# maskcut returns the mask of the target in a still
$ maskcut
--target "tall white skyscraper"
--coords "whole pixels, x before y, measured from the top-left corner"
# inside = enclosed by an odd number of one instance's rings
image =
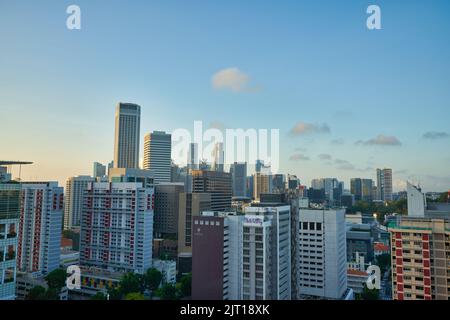
[[[345,213],[345,209],[333,210],[322,209],[318,210],[300,208],[298,220],[296,227],[296,244],[297,286],[298,299],[304,296],[310,296],[318,298],[335,299],[343,299],[347,290],[346,236]]]
[[[84,202],[81,225],[80,246],[80,263],[84,266],[91,266],[116,271],[143,273],[152,266],[152,247],[154,192],[152,187],[145,188],[141,182],[127,182],[103,183],[89,183],[84,196]]]
[[[213,151],[213,159],[212,170],[215,171],[223,172],[224,170],[224,144],[221,142],[219,142],[215,144]]]
[[[64,199],[63,188],[58,186],[58,182],[30,182],[28,183],[22,183],[21,206],[20,221],[18,231],[18,239],[17,262],[18,270],[24,272],[46,274],[58,268],[60,261],[60,247],[63,213],[63,205]]]
[[[387,201],[391,201],[393,200],[392,196],[393,188],[392,181],[393,183],[392,173],[392,169],[384,168],[386,169],[377,169],[377,200]]]
[[[290,206],[255,205],[250,207],[245,207],[245,214],[243,224],[243,247],[242,290],[242,300],[291,300],[291,223]]]
[[[140,106],[135,104],[127,103],[120,103],[116,106],[115,117],[115,131],[114,154],[114,168],[139,168],[139,152],[140,130]]]
[[[164,182],[171,182],[171,135],[161,131],[155,131],[144,136],[144,170],[152,170],[154,173],[154,179],[155,183]]]
[[[64,206],[64,229],[69,229],[76,228],[80,227],[80,222],[83,205],[83,196],[88,184],[95,181],[95,178],[88,176],[69,177],[66,183]]]

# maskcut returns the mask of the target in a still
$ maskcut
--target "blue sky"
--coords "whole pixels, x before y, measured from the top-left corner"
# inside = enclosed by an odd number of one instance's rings
[[[218,123],[227,128],[279,128],[281,136],[281,171],[298,175],[309,186],[311,178],[333,176],[345,181],[347,188],[351,177],[375,177],[375,167],[391,167],[394,171],[395,189],[401,189],[406,179],[421,183],[426,191],[450,189],[450,89],[450,1],[331,1],[167,1],[119,1],[1,0],[0,5],[0,124],[1,158],[31,160],[37,164],[23,169],[23,178],[65,180],[69,175],[90,174],[92,161],[108,162],[113,158],[114,106],[119,101],[135,102],[142,106],[142,134],[154,130],[192,129],[194,120],[202,120],[205,124]],[[211,79],[218,71],[233,67],[247,77],[246,90],[234,91],[214,88]],[[71,4],[80,5],[82,17],[82,30],[70,32],[66,27],[66,8]],[[366,10],[369,4],[379,5],[382,13],[382,31],[366,29]],[[422,136],[428,132],[433,132],[428,139]],[[302,129],[290,134],[296,126]]]

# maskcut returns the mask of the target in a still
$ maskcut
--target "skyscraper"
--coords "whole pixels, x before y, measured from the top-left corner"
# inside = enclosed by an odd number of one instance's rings
[[[391,244],[392,248],[391,253],[392,294],[394,300],[448,300],[450,297],[450,276],[448,267],[450,252],[450,219],[448,214],[437,217],[420,217],[398,216],[396,221],[389,223],[388,229],[391,235]]]
[[[106,166],[101,164],[102,163],[94,162],[93,165],[93,177],[96,178],[100,178],[106,176]]]
[[[239,216],[232,213],[223,213],[205,212],[200,216],[193,217],[193,235],[192,258],[192,298],[195,300],[239,300],[241,296],[242,246],[242,226],[243,216]]]
[[[16,268],[17,244],[18,240],[17,233],[19,221],[20,210],[21,186],[17,183],[0,183],[0,300],[14,300],[15,296]]]
[[[115,117],[115,131],[114,154],[114,168],[139,168],[139,163],[140,119],[140,106],[135,104],[127,103],[120,103],[116,106]]]
[[[259,172],[256,172],[253,176],[253,184],[254,182],[253,188],[254,194],[253,192],[253,197],[255,201],[259,201],[260,199],[260,195],[263,193],[270,193],[271,180],[271,176],[269,175],[263,174]]]
[[[17,266],[19,271],[30,273],[34,273],[47,274],[59,267],[60,259],[60,246],[63,215],[63,201],[64,199],[63,188],[58,186],[58,182],[27,182],[22,184],[20,220],[18,234]]]
[[[377,169],[377,200],[386,201],[391,201],[393,200],[392,195],[393,190],[392,183],[392,169],[384,168],[386,169]]]
[[[199,156],[198,143],[191,143],[189,144],[188,157],[187,165],[188,169],[188,174],[190,174],[190,171],[193,170],[198,170],[199,168]]]
[[[345,213],[345,209],[335,210],[326,210],[322,209],[318,210],[300,208],[296,234],[297,240],[296,256],[297,264],[297,293],[301,296],[297,297],[309,296],[318,298],[337,299],[342,299],[347,291],[346,236]]]
[[[373,185],[373,180],[371,179],[352,178],[351,180],[350,187],[350,191],[354,196],[354,200],[357,201],[363,200],[364,201],[372,201]]]
[[[86,190],[88,183],[96,181],[93,177],[85,176],[69,177],[66,183],[64,206],[64,229],[71,229],[80,227],[80,222],[83,205],[83,201],[84,191]]]
[[[244,163],[238,163],[236,162],[230,166],[230,171],[232,178],[233,192],[233,196],[236,197],[245,197],[246,195],[246,185],[247,169],[247,165],[244,161]]]
[[[291,300],[291,225],[290,206],[288,205],[255,204],[250,207],[245,207],[245,214],[243,224],[243,247],[242,290],[242,300]]]
[[[179,203],[179,195],[184,192],[184,184],[180,183],[162,183],[155,186],[155,196],[154,229],[154,233],[159,237],[171,236],[177,239],[178,231]]]
[[[89,183],[84,198],[84,203],[81,223],[80,246],[80,263],[84,266],[91,266],[107,270],[126,272],[143,273],[152,266],[152,245],[154,194],[152,186],[145,188],[141,182],[127,182],[109,183],[104,182],[100,183]]]
[[[409,182],[407,182],[407,204],[408,216],[415,217],[424,217],[425,213],[426,203],[426,197],[422,192],[420,188],[413,185]]]
[[[224,146],[222,142],[219,142],[215,144],[213,151],[213,159],[212,170],[215,171],[223,172],[224,170]]]
[[[211,193],[211,210],[216,211],[228,211],[231,207],[232,189],[231,178],[231,174],[226,172],[213,171],[199,170],[193,170],[192,173],[192,193]]]
[[[171,182],[171,135],[161,131],[155,131],[144,136],[144,170],[152,170],[154,173],[155,183],[166,182]]]

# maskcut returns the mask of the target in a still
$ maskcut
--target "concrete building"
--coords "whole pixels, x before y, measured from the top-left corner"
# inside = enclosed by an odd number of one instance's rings
[[[155,186],[155,198],[154,221],[154,234],[158,237],[165,237],[170,236],[176,239],[178,235],[179,202],[180,193],[184,192],[184,183],[162,183]]]
[[[211,211],[228,211],[231,207],[232,190],[231,175],[230,173],[216,171],[198,170],[192,170],[192,193],[211,193]]]
[[[393,182],[392,173],[392,169],[384,168],[386,169],[378,169],[376,170],[377,180],[377,200],[384,201],[391,201],[393,200],[392,191],[393,193],[392,180]]]
[[[426,201],[426,197],[422,192],[420,188],[415,186],[408,182],[407,183],[407,202],[408,216],[415,217],[424,217],[425,215]]]
[[[188,155],[188,159],[187,164],[188,172],[189,174],[191,170],[199,170],[199,156],[198,143],[190,143],[189,146]]]
[[[230,170],[232,181],[233,194],[232,192],[233,197],[245,197],[246,195],[246,186],[247,168],[247,164],[246,162],[242,163],[238,163],[236,162],[230,166]]]
[[[161,131],[155,131],[144,136],[144,170],[153,170],[155,183],[170,182],[171,180],[171,135]]]
[[[243,216],[239,216],[232,213],[205,212],[200,216],[193,217],[192,272],[192,299],[197,300],[239,300],[241,295],[242,255],[242,226]]]
[[[389,223],[388,229],[391,235],[392,293],[394,300],[448,300],[450,297],[450,277],[449,270],[450,242],[450,219],[448,214],[441,217],[416,217],[398,216],[396,221]]]
[[[355,294],[361,294],[363,291],[363,289],[366,284],[369,277],[369,274],[364,271],[363,271],[356,269],[348,269],[347,272],[347,287],[351,289],[352,289]]]
[[[80,263],[84,266],[90,266],[111,271],[143,273],[152,266],[152,242],[153,224],[154,190],[150,187],[144,188],[141,183],[118,182],[120,183],[90,183],[85,193],[81,225],[80,246]]]
[[[105,176],[106,176],[106,166],[100,163],[96,162],[94,162],[93,165],[93,177],[96,178],[101,178]]]
[[[42,288],[48,289],[48,285],[43,275],[32,274],[26,273],[18,273],[17,277],[16,286],[16,300],[26,300],[30,292],[34,287],[39,286],[44,287]],[[58,295],[59,300],[64,300],[62,301],[68,300],[68,288],[64,285]]]
[[[212,171],[224,172],[224,160],[225,159],[224,152],[224,146],[222,142],[219,142],[214,145],[213,154]]]
[[[114,153],[114,159],[113,163],[115,168],[139,168],[139,158],[140,136],[140,106],[135,104],[127,103],[118,103],[115,112],[115,130]]]
[[[69,177],[66,183],[64,205],[64,229],[70,229],[79,228],[80,226],[81,215],[83,206],[83,196],[88,184],[95,181],[95,178],[88,176]]]
[[[351,179],[350,187],[350,191],[353,196],[354,194],[354,200],[357,201],[373,201],[372,197],[373,189],[374,184],[372,179],[352,178],[354,179]]]
[[[35,273],[44,275],[58,268],[60,261],[60,246],[63,217],[63,207],[64,197],[63,188],[58,186],[58,182],[21,182],[21,210],[19,220],[18,236],[17,265],[18,271],[29,273]]]
[[[313,179],[311,183],[311,185],[312,189],[317,190],[321,190],[323,189],[325,194],[325,198],[328,202],[332,203],[335,201],[340,200],[340,197],[343,193],[343,184],[339,182],[336,178],[321,178],[319,179]],[[334,194],[335,194],[336,192],[336,198]]]
[[[323,209],[317,210],[300,208],[298,221],[297,246],[297,252],[296,256],[298,268],[297,273],[297,279],[299,299],[305,297],[310,297],[318,299],[343,299],[347,293],[346,235],[345,222],[345,210],[341,209]]]
[[[259,172],[256,172],[253,176],[253,184],[254,182],[253,189],[254,193],[253,194],[253,199],[256,201],[260,201],[260,195],[263,193],[270,193],[271,191],[271,176],[269,175],[263,174]]]
[[[176,274],[177,276],[176,262],[172,260],[164,260],[154,259],[153,262],[153,267],[161,272],[163,277],[161,282],[161,286],[164,284],[176,284]]]
[[[194,216],[199,216],[202,212],[211,210],[211,194],[207,193],[180,193],[179,198],[178,236],[178,270],[180,274],[185,274],[191,272],[192,268],[192,220]]]
[[[355,260],[357,254],[364,256],[365,262],[368,263],[373,261],[374,257],[374,239],[372,233],[371,226],[368,224],[360,224],[346,223],[346,234],[347,256],[347,261],[349,262]]]
[[[112,168],[109,172],[109,182],[115,183],[119,182],[138,183],[142,183],[144,188],[154,188],[154,174],[152,170],[133,169],[127,168]]]
[[[286,187],[285,175],[283,174],[276,174],[272,176],[272,192],[279,193],[284,193],[287,188]]]
[[[249,208],[247,206],[243,224],[243,263],[242,296],[243,300],[291,300],[291,206],[283,204],[278,205],[264,204],[254,204]]]
[[[15,300],[16,268],[17,246],[18,240],[17,233],[19,222],[20,211],[21,187],[19,183],[0,183],[0,300]]]

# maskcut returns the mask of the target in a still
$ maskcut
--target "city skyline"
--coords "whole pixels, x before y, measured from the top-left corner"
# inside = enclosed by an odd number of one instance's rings
[[[410,1],[407,6],[378,0],[383,16],[383,29],[369,32],[365,26],[367,3],[363,1],[341,4],[325,1],[326,6],[288,1],[276,7],[270,4],[232,2],[212,5],[203,1],[171,4],[155,1],[150,4],[138,1],[124,9],[116,3],[107,3],[110,10],[106,16],[101,4],[78,0],[83,14],[83,28],[77,32],[65,29],[65,5],[55,6],[46,1],[39,5],[27,1],[2,5],[0,33],[5,45],[0,64],[3,71],[0,77],[1,117],[9,120],[2,123],[1,137],[4,145],[4,158],[30,160],[35,165],[22,168],[22,180],[57,180],[63,186],[69,176],[92,174],[92,162],[108,163],[113,159],[114,107],[120,100],[141,105],[140,156],[142,162],[144,135],[154,131],[171,132],[179,127],[193,131],[194,120],[202,120],[205,126],[220,128],[257,128],[280,129],[280,173],[297,175],[307,186],[313,178],[334,177],[345,182],[345,188],[349,190],[351,177],[376,179],[376,168],[393,168],[393,191],[406,190],[406,180],[418,181],[425,191],[448,191],[450,157],[448,123],[448,80],[450,46],[442,40],[450,29],[450,24],[443,13],[450,8],[448,2],[440,1],[429,7],[418,1]],[[125,47],[136,48],[127,53]]]

